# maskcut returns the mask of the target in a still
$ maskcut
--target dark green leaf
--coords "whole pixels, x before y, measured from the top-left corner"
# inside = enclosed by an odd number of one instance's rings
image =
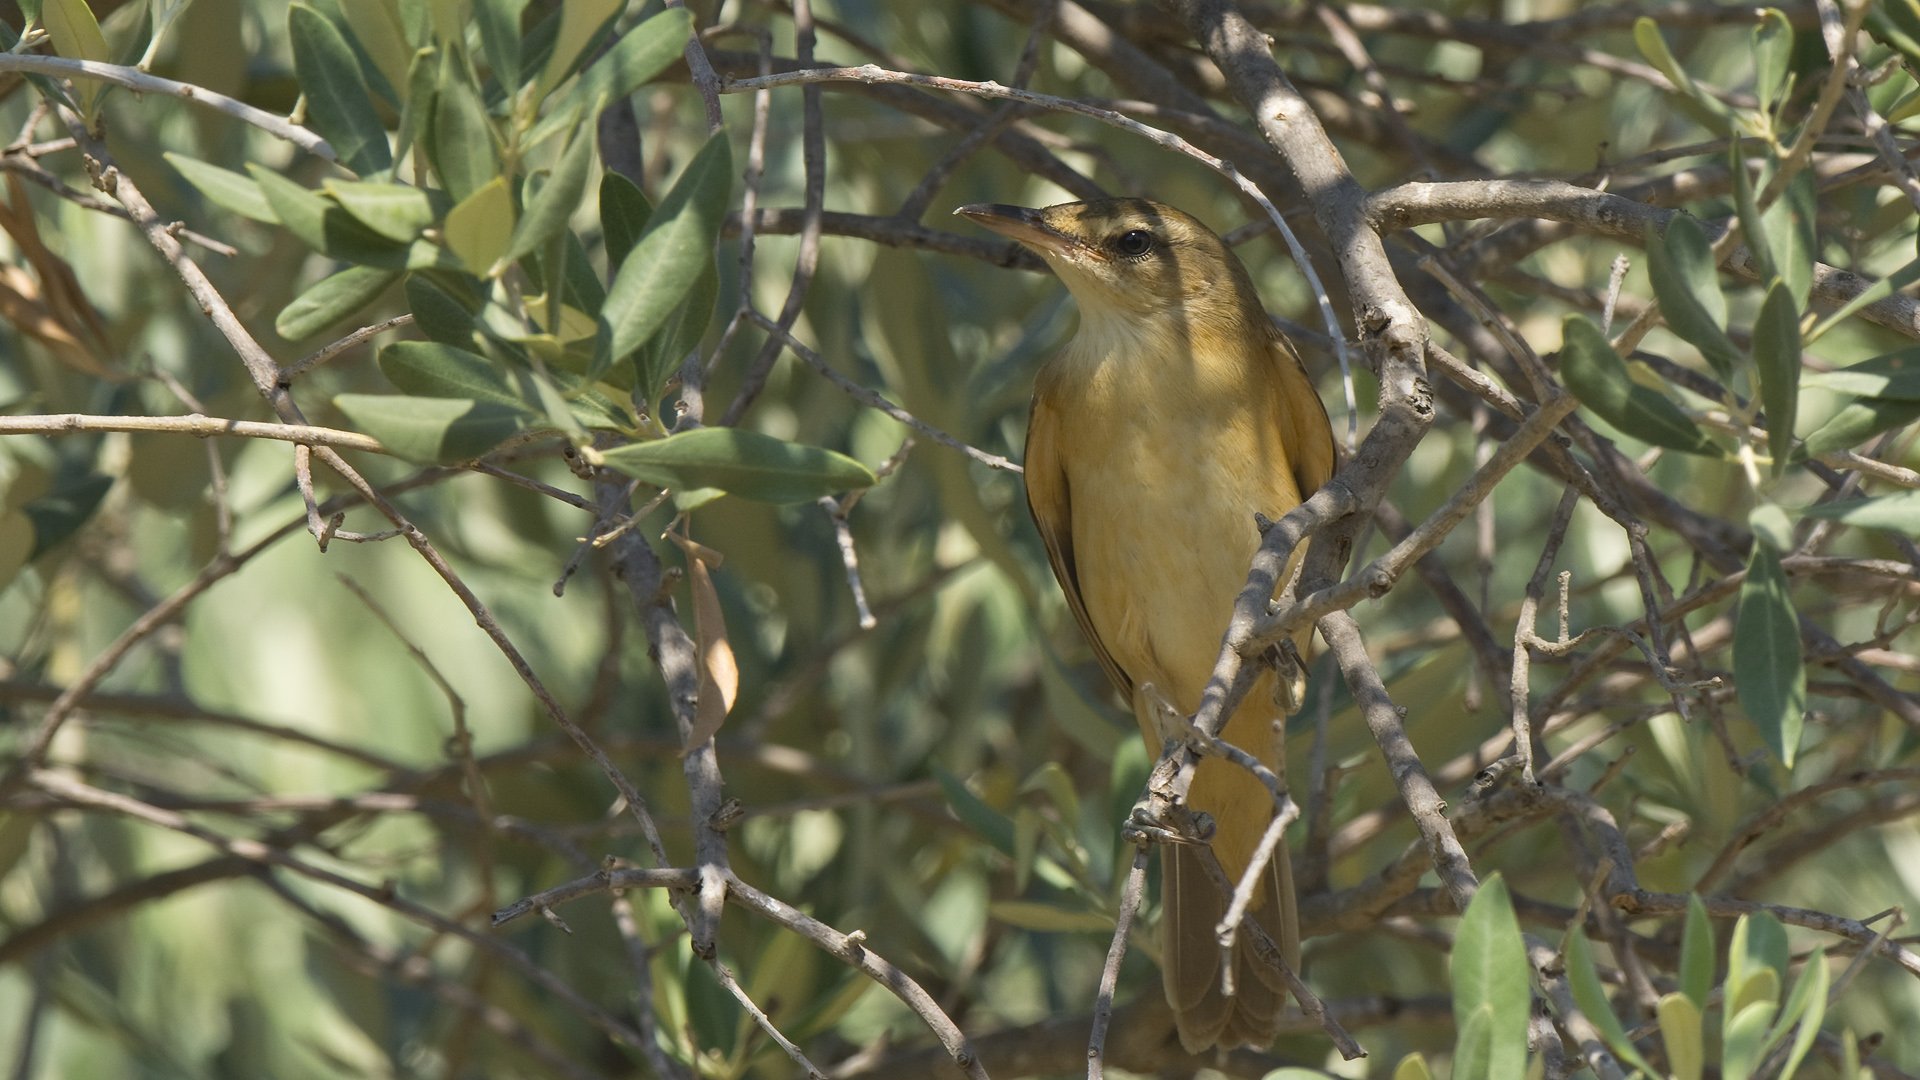
[[[600,214],[609,267],[616,273],[646,226],[653,209],[641,189],[632,181],[619,173],[609,170],[603,174],[599,192]]]
[[[1809,373],[1802,378],[1806,386],[1868,397],[1905,401],[1920,401],[1920,348],[1912,348],[1873,358],[1848,367],[1826,372]]]
[[[1804,440],[1800,453],[1806,457],[1815,457],[1822,454],[1854,447],[1879,434],[1905,425],[1920,418],[1920,401],[1897,400],[1863,397],[1848,404]]]
[[[1761,22],[1753,31],[1753,46],[1756,77],[1755,86],[1761,112],[1768,113],[1786,85],[1793,46],[1793,29],[1787,17],[1780,10],[1769,8],[1763,12]]]
[[[525,410],[499,403],[446,398],[382,395],[341,394],[333,402],[359,430],[375,438],[396,456],[420,463],[453,463],[478,458],[525,427]]]
[[[604,97],[609,102],[621,101],[682,57],[691,34],[691,17],[684,7],[676,7],[660,12],[632,29],[581,74],[579,81],[555,102],[545,117],[529,132],[524,143],[532,146],[563,129],[566,113],[574,106],[584,107]],[[549,85],[543,75],[542,83],[550,89],[558,80]]]
[[[1712,984],[1715,962],[1715,946],[1711,922],[1702,903],[1697,894],[1691,894],[1683,932],[1679,976],[1680,989],[1704,1012]]]
[[[353,267],[322,280],[299,295],[279,313],[275,323],[275,330],[286,340],[299,340],[318,332],[356,312],[377,297],[400,276],[398,272],[366,267]]]
[[[162,155],[199,191],[217,205],[246,217],[271,224],[279,224],[280,220],[258,183],[243,175],[179,154],[168,152]]]
[[[634,356],[640,383],[649,399],[657,397],[670,376],[678,372],[686,356],[698,346],[712,320],[717,302],[719,280],[716,262],[710,258],[700,270],[682,305],[671,314],[662,330]]]
[[[855,460],[821,448],[790,443],[748,430],[735,428],[699,428],[654,441],[623,446],[603,453],[607,466],[657,486],[682,490],[710,487],[756,501],[782,503],[809,501],[832,493],[868,487],[877,482],[872,472]]]
[[[595,124],[590,120],[580,124],[566,150],[562,153],[551,174],[527,203],[526,213],[514,230],[504,259],[512,261],[534,252],[566,226],[569,216],[580,206],[593,158]]]
[[[1705,355],[1723,381],[1729,379],[1742,354],[1725,333],[1727,311],[1709,244],[1697,220],[1683,214],[1674,215],[1663,238],[1656,234],[1650,223],[1647,230],[1648,270],[1655,295],[1670,329]]]
[[[1883,4],[1873,4],[1868,8],[1864,26],[1874,38],[1901,54],[1908,64],[1920,66],[1920,32],[1910,33],[1889,17],[1888,13],[1911,7],[1905,0],[1890,0]]]
[[[1782,764],[1792,769],[1799,745],[1805,704],[1805,677],[1798,622],[1777,554],[1767,545],[1756,540],[1741,591],[1733,647],[1734,682],[1742,707]]]
[[[478,323],[472,310],[430,277],[416,273],[408,276],[405,290],[416,327],[431,340],[465,349],[474,347]]]
[[[32,523],[34,542],[28,561],[37,558],[77,531],[91,516],[114,483],[113,477],[94,474],[88,474],[60,482],[52,491],[22,504],[20,509]]]
[[[1781,475],[1788,463],[1797,412],[1801,359],[1798,313],[1785,282],[1776,282],[1767,292],[1756,320],[1753,333],[1753,354],[1760,395],[1766,417],[1769,450],[1772,457],[1774,476]]]
[[[1487,1067],[1484,1075],[1495,1078],[1523,1076],[1526,1072],[1527,1036],[1531,999],[1531,976],[1524,945],[1509,893],[1499,872],[1483,881],[1458,926],[1451,961],[1453,1003],[1456,1019],[1463,1029],[1474,1010],[1488,1010]]]
[[[424,47],[411,55],[406,75],[407,96],[401,110],[394,146],[402,158],[409,150],[425,158],[427,150],[427,136],[431,129],[439,64],[437,50]]]
[[[1654,444],[1693,453],[1716,454],[1717,450],[1694,423],[1667,398],[1633,382],[1623,362],[1597,326],[1581,314],[1568,315],[1563,324],[1563,343],[1560,362],[1561,374],[1569,389],[1588,407],[1626,435]]]
[[[651,217],[646,230],[610,286],[603,314],[613,331],[611,353],[616,364],[650,340],[680,305],[696,280],[701,267],[712,261],[714,244],[730,198],[731,182],[730,148],[724,130],[710,137]]]
[[[1003,853],[1011,857],[1015,853],[1014,830],[1012,821],[973,794],[959,778],[936,764],[931,767],[935,777],[956,817]]]
[[[305,4],[294,3],[289,8],[288,27],[297,78],[307,102],[309,125],[330,143],[342,165],[364,178],[390,170],[392,157],[385,130],[380,121],[353,50],[332,22]]]
[[[575,373],[549,367],[548,374],[553,385],[565,396],[572,417],[581,427],[632,433],[636,428],[636,420],[626,408]]]
[[[526,405],[486,357],[438,342],[397,342],[379,350],[378,364],[391,383],[408,394],[425,397],[460,398],[527,409]]]
[[[344,181],[329,179],[323,185],[345,211],[377,234],[399,243],[409,243],[439,216],[426,190],[403,184]]]
[[[521,15],[528,0],[475,0],[471,11],[479,30],[484,51],[497,81],[511,99],[523,83],[521,63]]]
[[[1649,1076],[1665,1076],[1652,1067],[1629,1039],[1606,994],[1593,960],[1590,946],[1580,927],[1576,926],[1569,931],[1563,943],[1566,972],[1574,1000],[1583,1014],[1598,1028],[1603,1039],[1614,1053]]]
[[[475,88],[467,81],[456,58],[450,50],[443,52],[435,91],[432,117],[425,139],[430,160],[448,194],[457,204],[500,174],[493,125]]]
[[[1812,506],[1803,511],[1804,516],[1836,520],[1851,526],[1881,529],[1910,536],[1920,535],[1920,491],[1905,491],[1881,497],[1853,499]]]
[[[1753,259],[1762,287],[1770,286],[1779,276],[1778,266],[1771,247],[1767,240],[1762,217],[1758,209],[1753,179],[1748,167],[1746,150],[1737,139],[1730,140],[1728,162],[1736,211],[1745,243]],[[1767,172],[1762,169],[1763,180]]]

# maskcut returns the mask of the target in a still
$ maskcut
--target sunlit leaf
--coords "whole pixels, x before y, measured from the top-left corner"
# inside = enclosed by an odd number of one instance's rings
[[[382,76],[397,94],[405,95],[409,88],[408,73],[412,58],[397,0],[337,0],[347,24]]]
[[[359,310],[376,298],[400,276],[399,272],[366,267],[351,267],[322,280],[298,296],[281,311],[275,321],[276,332],[287,340],[299,340],[319,332]]]
[[[461,399],[391,395],[341,394],[333,402],[358,430],[375,438],[396,456],[420,463],[452,463],[479,458],[525,427],[524,410],[498,403]]]
[[[543,98],[569,74],[594,34],[623,7],[622,0],[563,0],[561,22],[557,39],[534,91],[535,100]]]
[[[546,116],[526,135],[525,144],[534,145],[565,128],[571,107],[584,107],[604,97],[608,101],[621,101],[681,58],[691,35],[691,17],[686,7],[673,7],[656,14],[625,34],[618,42],[584,70],[576,84],[554,102]],[[538,92],[544,95],[551,86]]]
[[[1516,1078],[1525,1074],[1531,997],[1531,975],[1519,927],[1503,877],[1497,872],[1484,880],[1458,924],[1450,965],[1455,1016],[1462,1032],[1475,1011],[1487,1011],[1486,1072],[1466,1074]]]
[[[1657,1011],[1663,1043],[1667,1053],[1672,1080],[1701,1080],[1705,1058],[1704,1034],[1701,1009],[1684,993],[1672,993],[1664,996],[1658,1002]]]
[[[1674,84],[1677,92],[1670,99],[1699,124],[1718,135],[1728,135],[1731,130],[1732,111],[1726,104],[1706,93],[1691,79],[1668,49],[1657,23],[1653,19],[1642,16],[1634,24],[1634,39],[1644,57]]]
[[[1830,985],[1830,974],[1827,968],[1824,945],[1814,948],[1806,960],[1801,979],[1797,983],[1782,1021],[1782,1026],[1798,1021],[1799,1027],[1779,1076],[1781,1080],[1790,1080],[1817,1038],[1824,1020]]]
[[[114,57],[86,0],[43,0],[39,17],[50,38],[55,52],[62,57],[104,63],[114,63]],[[80,78],[74,80],[76,93],[84,115],[90,123],[106,84],[93,79]]]
[[[1777,554],[1764,543],[1756,542],[1741,591],[1733,648],[1734,683],[1743,708],[1777,758],[1790,769],[1797,754],[1805,705],[1805,678],[1798,621]]]
[[[1846,367],[1824,372],[1810,372],[1802,377],[1804,385],[1841,393],[1904,401],[1920,401],[1920,348],[1913,348],[1877,357]]]
[[[504,177],[495,176],[450,210],[443,227],[447,245],[473,273],[484,274],[490,267],[505,268],[498,265],[512,237],[515,223],[512,197]]]
[[[808,501],[829,494],[867,487],[877,482],[872,472],[859,462],[825,449],[786,442],[750,430],[735,428],[700,428],[653,441],[620,447],[603,453],[607,466],[656,486],[677,489],[714,487],[754,501],[781,503]]]
[[[1397,1064],[1392,1075],[1392,1080],[1433,1080],[1433,1074],[1424,1056],[1416,1052],[1407,1055]],[[1311,1077],[1319,1074],[1309,1073]]]
[[[1806,437],[1798,453],[1807,457],[1853,448],[1876,436],[1920,419],[1920,401],[1863,397],[1850,402],[1839,410],[1824,424]]]
[[[1598,327],[1582,314],[1571,314],[1564,321],[1560,372],[1568,388],[1588,407],[1626,435],[1657,445],[1692,453],[1713,454],[1718,452],[1698,427],[1666,397],[1633,381],[1626,367]]]
[[[687,355],[698,346],[712,320],[717,305],[719,282],[717,263],[711,256],[697,272],[682,304],[669,315],[665,325],[634,357],[640,381],[649,398],[657,396],[670,376],[678,371]]]
[[[1759,1064],[1762,1049],[1769,1026],[1777,1006],[1772,1001],[1752,1001],[1739,1011],[1727,1024],[1724,1031],[1721,1075],[1724,1080],[1747,1080]]]
[[[391,169],[392,154],[353,50],[332,22],[304,3],[289,6],[288,29],[297,76],[308,107],[308,125],[328,140],[342,165],[364,178]]]
[[[428,191],[402,184],[345,181],[329,179],[322,186],[350,215],[376,233],[398,243],[409,243],[436,220],[437,215]]]
[[[271,224],[280,224],[280,219],[257,181],[241,174],[173,152],[162,155],[192,185],[215,204],[246,217]]]
[[[1753,31],[1753,47],[1755,71],[1755,88],[1761,113],[1770,113],[1773,105],[1785,88],[1793,49],[1794,35],[1791,23],[1779,9],[1768,8],[1763,12],[1760,23]]]

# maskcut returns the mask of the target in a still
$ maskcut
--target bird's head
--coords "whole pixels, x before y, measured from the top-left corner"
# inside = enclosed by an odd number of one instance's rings
[[[1141,198],[1114,198],[1035,209],[998,204],[971,204],[954,212],[1019,242],[1045,259],[1079,302],[1084,318],[1152,318],[1173,315],[1190,320],[1229,323],[1266,318],[1244,265],[1210,229],[1182,211]]]

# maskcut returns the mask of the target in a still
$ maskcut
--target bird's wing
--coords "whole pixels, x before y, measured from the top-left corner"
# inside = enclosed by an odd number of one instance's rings
[[[1080,589],[1074,552],[1070,492],[1060,448],[1062,418],[1041,393],[1036,395],[1032,407],[1025,450],[1024,477],[1030,510],[1043,540],[1053,570],[1073,614],[1106,674],[1126,699],[1132,699],[1133,682],[1113,658],[1090,619]]]
[[[1271,351],[1281,389],[1282,441],[1303,501],[1308,498],[1332,476],[1337,467],[1337,452],[1329,419],[1322,401],[1297,353],[1285,337],[1276,330],[1271,335]]]

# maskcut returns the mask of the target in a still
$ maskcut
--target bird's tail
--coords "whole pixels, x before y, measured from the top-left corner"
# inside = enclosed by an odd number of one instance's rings
[[[1196,1054],[1212,1047],[1267,1046],[1274,1040],[1287,992],[1280,973],[1258,955],[1243,926],[1232,955],[1235,996],[1223,995],[1220,974],[1220,950],[1215,932],[1227,906],[1202,866],[1197,852],[1167,844],[1163,850],[1163,974],[1165,989],[1182,1045]],[[1280,947],[1290,966],[1298,966],[1297,912],[1289,859],[1282,850],[1269,866],[1263,888],[1267,901],[1249,916]]]

